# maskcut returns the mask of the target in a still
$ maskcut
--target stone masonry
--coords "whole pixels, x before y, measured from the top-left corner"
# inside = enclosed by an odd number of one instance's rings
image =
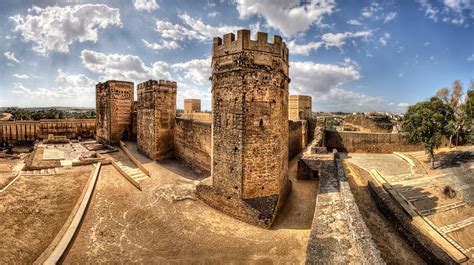
[[[224,35],[224,39],[214,38],[212,52],[212,102],[213,112],[212,135],[212,161],[211,165],[212,183],[198,185],[197,191],[201,199],[213,207],[246,222],[269,228],[292,185],[287,178],[288,167],[288,81],[288,48],[279,36],[273,36],[273,43],[268,43],[266,33],[257,32],[257,41],[250,40],[250,30],[239,30],[236,37],[231,33]]]
[[[173,153],[173,139],[176,111],[176,98],[177,84],[176,82],[161,80],[150,80],[145,82],[138,84],[137,95],[138,93],[137,121],[137,144],[138,148],[150,158],[156,160],[170,158]]]
[[[131,130],[132,111],[134,95],[134,83],[130,82],[110,80],[96,85],[96,136],[98,141],[109,144],[116,144],[121,140],[130,136]]]
[[[312,100],[311,96],[299,95],[290,95],[289,98],[289,119],[292,120],[304,120],[310,117],[312,113]]]
[[[197,112],[201,112],[201,100],[199,99],[184,99],[184,113],[187,114]]]

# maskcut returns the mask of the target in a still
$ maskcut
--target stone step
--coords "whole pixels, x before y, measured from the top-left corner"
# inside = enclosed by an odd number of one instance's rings
[[[419,211],[419,214],[423,216],[425,216],[440,212],[448,211],[466,205],[466,202],[462,201],[458,201],[450,204],[440,206],[431,208],[429,209]]]
[[[137,181],[141,181],[149,178],[147,177],[149,176],[147,176],[143,174],[142,176],[138,177],[134,177],[134,180]]]
[[[463,228],[472,224],[474,224],[474,217],[471,217],[453,224],[448,225],[441,227],[440,228],[441,231],[445,233],[447,233],[455,231]]]

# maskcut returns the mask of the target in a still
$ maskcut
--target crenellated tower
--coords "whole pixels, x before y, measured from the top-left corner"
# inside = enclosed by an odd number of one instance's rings
[[[137,136],[137,147],[150,158],[155,160],[171,158],[173,150],[173,131],[176,113],[176,98],[177,84],[176,82],[161,80],[151,80],[138,84],[137,95],[138,93],[138,106],[137,117],[138,121]]]
[[[198,194],[206,202],[213,207],[244,221],[264,227],[270,227],[291,186],[288,177],[288,88],[289,80],[288,49],[280,36],[274,36],[272,43],[268,42],[267,33],[257,32],[257,40],[251,40],[249,30],[238,30],[237,37],[231,33],[224,35],[224,39],[214,37],[212,51],[212,106],[213,112],[212,135],[212,185],[198,185]]]

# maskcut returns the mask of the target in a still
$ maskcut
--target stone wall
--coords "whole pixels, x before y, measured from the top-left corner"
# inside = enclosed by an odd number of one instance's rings
[[[385,264],[360,213],[351,191],[340,160],[336,153],[333,165],[332,170],[326,172],[320,176],[313,221],[307,247],[307,255],[306,264]]]
[[[138,122],[137,135],[137,145],[139,149],[150,158],[154,160],[171,158],[173,150],[173,138],[176,113],[176,96],[177,86],[176,82],[161,80],[158,81],[150,80],[145,82],[138,84],[138,97],[137,118]]]
[[[176,118],[176,122],[174,130],[174,154],[176,158],[193,168],[203,172],[210,173],[211,167],[211,124],[209,123],[186,119]]]
[[[307,133],[307,128],[308,124],[305,120],[293,121],[290,120],[289,123],[289,159],[290,160],[294,158],[297,155],[304,149],[307,144],[308,139],[307,138],[308,134]]]
[[[110,144],[117,144],[120,140],[129,138],[132,134],[131,130],[134,93],[134,82],[116,81],[110,80],[96,85],[96,136],[98,141]]]
[[[391,153],[397,151],[405,152],[422,150],[421,146],[408,143],[405,136],[403,134],[381,133],[372,133],[350,132],[338,132],[326,130],[325,135],[325,145],[329,150],[336,149],[341,152],[353,152],[376,153]]]
[[[52,134],[56,136],[64,136],[70,139],[79,137],[93,137],[95,132],[95,119],[64,119],[62,120],[51,120],[29,121],[4,121],[0,122],[0,139],[1,143],[17,144],[30,143],[36,140],[43,140],[48,138],[48,134]]]

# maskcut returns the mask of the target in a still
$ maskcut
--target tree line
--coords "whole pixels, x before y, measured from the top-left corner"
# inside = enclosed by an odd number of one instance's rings
[[[413,143],[421,144],[431,157],[431,167],[434,168],[434,149],[440,146],[443,136],[449,139],[449,144],[450,148],[454,144],[467,143],[474,144],[474,80],[471,81],[470,87],[464,95],[462,83],[458,80],[453,82],[451,90],[448,88],[442,88],[437,91],[436,95],[425,101],[419,102],[409,107],[407,112],[404,117],[401,124],[404,131],[408,132],[408,140]]]
[[[82,112],[72,112],[61,110],[55,109],[33,110],[18,108],[7,108],[2,111],[4,112],[13,114],[9,120],[30,120],[53,119],[94,119],[96,115],[96,110],[90,110]]]

